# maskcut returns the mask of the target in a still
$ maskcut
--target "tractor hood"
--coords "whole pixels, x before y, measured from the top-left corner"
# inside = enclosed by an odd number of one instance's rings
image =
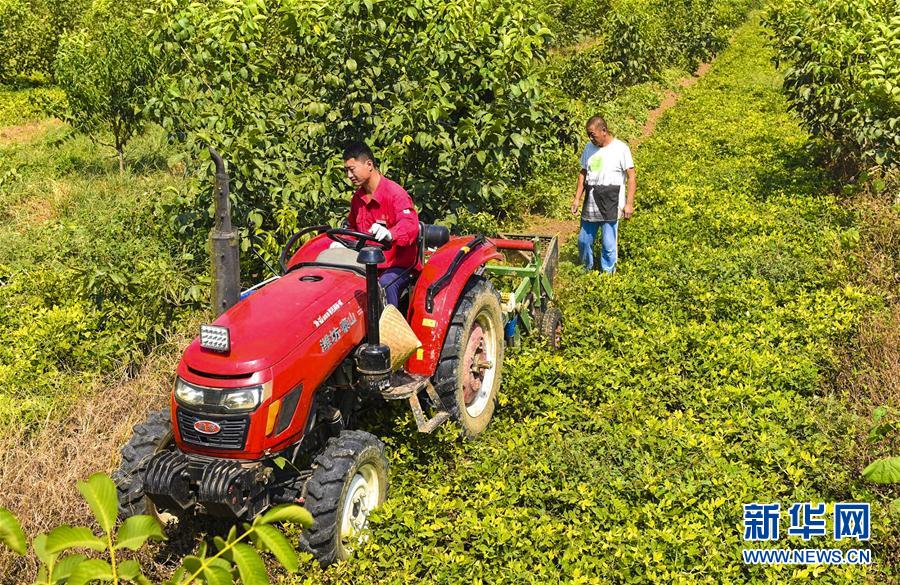
[[[185,351],[182,362],[197,373],[231,377],[246,376],[273,366],[319,329],[333,318],[338,319],[361,306],[365,307],[365,279],[356,273],[346,270],[305,267],[293,271],[277,280],[251,293],[215,320],[214,324],[229,328],[230,352],[222,353],[201,347],[199,337],[195,338]]]

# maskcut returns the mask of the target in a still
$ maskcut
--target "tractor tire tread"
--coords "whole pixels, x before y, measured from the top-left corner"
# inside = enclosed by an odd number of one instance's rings
[[[159,449],[162,442],[171,437],[172,429],[169,409],[151,412],[145,421],[134,425],[132,437],[121,450],[121,463],[119,468],[111,475],[117,488],[119,517],[123,519],[136,515],[149,513],[148,502],[144,496],[142,474],[149,460]]]
[[[304,490],[304,506],[315,519],[311,527],[302,531],[300,537],[300,548],[316,557],[322,566],[326,566],[337,560],[337,549],[335,534],[341,495],[349,473],[356,463],[357,458],[369,449],[374,449],[383,454],[384,444],[374,436],[362,431],[343,431],[340,436],[330,438],[321,453],[315,457],[313,465],[313,474],[306,483]]]
[[[549,305],[547,311],[542,314],[541,319],[538,323],[539,329],[539,337],[544,340],[553,351],[558,351],[560,348],[556,341],[556,328],[563,325],[563,315],[559,308],[553,305]]]
[[[473,308],[477,297],[484,292],[493,294],[500,301],[500,295],[489,281],[482,276],[475,276],[468,281],[462,291],[448,328],[433,379],[435,388],[444,408],[456,420],[460,420],[460,410],[455,396],[457,381],[457,372],[460,360],[459,349],[462,338],[465,333],[464,329],[470,312]],[[463,427],[463,438],[469,439],[474,437]]]

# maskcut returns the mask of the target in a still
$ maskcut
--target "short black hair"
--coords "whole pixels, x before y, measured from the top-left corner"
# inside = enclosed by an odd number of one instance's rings
[[[596,115],[590,118],[586,123],[585,127],[589,129],[597,125],[600,130],[608,131],[608,127],[605,120],[602,116]]]
[[[352,141],[346,145],[343,154],[343,160],[356,159],[360,161],[371,160],[375,164],[376,160],[372,151],[366,143],[362,141]]]

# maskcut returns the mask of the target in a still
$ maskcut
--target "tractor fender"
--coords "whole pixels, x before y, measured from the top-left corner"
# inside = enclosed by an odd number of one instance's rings
[[[475,273],[491,260],[503,257],[490,240],[485,238],[478,245],[472,245],[476,240],[468,236],[454,238],[440,248],[428,259],[418,279],[409,303],[408,322],[422,345],[406,362],[406,370],[413,374],[432,376],[436,370],[445,337],[458,301],[466,284]],[[451,279],[429,299],[429,288],[448,274]],[[465,254],[453,270],[452,265],[461,251]]]

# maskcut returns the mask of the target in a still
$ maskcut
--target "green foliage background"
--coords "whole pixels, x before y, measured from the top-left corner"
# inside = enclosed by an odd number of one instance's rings
[[[205,298],[204,277],[189,269],[190,263],[183,255],[182,246],[169,229],[163,206],[174,198],[179,179],[158,158],[165,145],[158,132],[139,139],[131,152],[131,165],[145,173],[140,178],[112,173],[112,160],[85,137],[55,125],[36,146],[33,142],[0,145],[0,340],[0,430],[10,425],[37,426],[56,410],[64,408],[104,376],[119,376],[165,338]]]
[[[81,27],[62,36],[53,67],[56,81],[66,90],[66,106],[59,115],[77,129],[93,136],[104,131],[112,134],[112,140],[108,145],[114,147],[119,157],[120,170],[124,171],[124,146],[144,125],[143,109],[147,90],[156,73],[144,32],[139,26],[138,6],[125,5],[97,0],[81,17]]]
[[[197,199],[211,190],[207,145],[215,146],[230,162],[239,225],[253,222],[264,241],[263,252],[272,259],[296,226],[340,219],[350,196],[341,169],[341,148],[349,139],[365,139],[373,146],[385,172],[409,189],[425,221],[458,222],[461,215],[481,212],[512,218],[524,212],[519,193],[532,175],[579,143],[584,118],[571,99],[603,103],[634,83],[661,79],[664,66],[691,69],[724,45],[731,29],[752,5],[748,0],[680,2],[676,11],[660,2],[640,0],[611,5],[597,24],[593,62],[575,61],[559,65],[549,54],[564,8],[503,0],[302,2],[193,2],[169,0],[160,4],[148,26],[162,73],[147,110],[174,138],[185,143],[198,174],[174,213],[180,233],[199,242],[209,228],[209,213]]]
[[[170,133],[184,138],[192,155],[205,160],[205,146],[214,145],[229,160],[239,224],[249,216],[268,240],[265,251],[271,256],[296,227],[343,218],[349,194],[341,168],[340,151],[349,139],[365,139],[375,147],[382,169],[410,190],[424,219],[436,220],[464,205],[477,210],[497,210],[509,186],[524,177],[530,158],[542,148],[555,145],[560,124],[542,96],[534,63],[542,60],[550,33],[539,14],[522,3],[505,0],[416,1],[368,0],[364,2],[282,2],[168,3],[157,9],[154,45],[166,72],[148,110]],[[188,197],[184,206],[193,223],[180,228],[202,234],[209,228],[205,206]],[[208,164],[198,166],[199,182],[191,185],[190,194],[204,196],[209,190]]]
[[[89,0],[0,0],[0,82],[5,82],[24,77],[46,78],[50,75],[60,36],[75,25],[86,8],[90,4]]]

